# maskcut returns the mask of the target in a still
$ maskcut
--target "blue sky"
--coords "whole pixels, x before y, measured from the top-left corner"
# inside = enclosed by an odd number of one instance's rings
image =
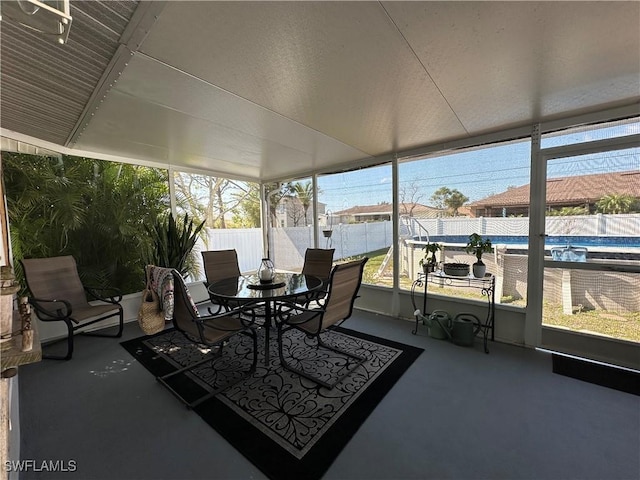
[[[400,188],[410,192],[415,185],[420,189],[418,195],[405,197],[407,201],[413,199],[419,203],[432,204],[430,198],[434,191],[443,186],[458,190],[473,201],[504,191],[509,187],[528,184],[530,173],[530,141],[521,141],[488,148],[406,162],[399,165]],[[320,191],[319,201],[327,205],[327,210],[335,212],[357,205],[370,205],[392,201],[391,182],[391,165],[385,165],[361,170],[319,177],[318,184]],[[548,177],[555,177],[640,169],[640,148],[588,156],[558,160],[549,163]],[[600,130],[545,137],[542,148],[640,133],[640,122],[630,124],[606,128]]]

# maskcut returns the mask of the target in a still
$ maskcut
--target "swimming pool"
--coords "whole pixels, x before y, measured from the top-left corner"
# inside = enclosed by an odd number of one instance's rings
[[[590,250],[597,250],[601,248],[616,248],[620,249],[631,248],[640,248],[640,236],[612,236],[606,237],[584,236],[547,236],[545,240],[545,247],[564,246],[570,245],[574,247],[584,247]],[[502,244],[515,247],[527,248],[528,244],[528,236],[518,236],[482,235],[486,238],[489,238],[494,246]],[[468,235],[442,235],[438,236],[431,236],[428,240],[432,243],[461,244],[466,245],[468,241]],[[426,241],[426,238],[413,237],[416,241]]]

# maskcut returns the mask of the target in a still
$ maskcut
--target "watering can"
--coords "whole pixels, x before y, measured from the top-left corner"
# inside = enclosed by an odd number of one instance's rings
[[[451,337],[450,331],[451,329],[451,319],[448,313],[442,310],[435,310],[427,317],[423,317],[423,322],[428,328],[428,332],[430,337],[438,339],[447,339]]]
[[[446,311],[440,310],[435,310],[428,316],[421,316],[424,325],[428,326],[428,332],[430,337],[438,339],[450,339],[453,343],[463,346],[473,346],[474,338],[477,333],[475,326],[480,324],[479,319],[474,315],[470,313],[459,313],[452,319]],[[420,314],[417,310],[416,314]]]
[[[478,331],[475,326],[480,324],[479,319],[474,315],[470,313],[459,313],[452,319],[451,337],[452,342],[458,345],[465,346],[473,346],[474,338]]]

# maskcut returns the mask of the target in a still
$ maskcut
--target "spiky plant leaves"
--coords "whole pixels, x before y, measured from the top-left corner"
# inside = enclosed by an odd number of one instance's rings
[[[184,276],[191,273],[195,273],[194,268],[195,262],[192,258],[194,247],[204,226],[204,221],[195,226],[193,221],[186,212],[184,217],[177,221],[172,214],[159,217],[156,223],[148,229],[154,240],[154,248],[151,252],[148,263],[159,266],[176,269]]]

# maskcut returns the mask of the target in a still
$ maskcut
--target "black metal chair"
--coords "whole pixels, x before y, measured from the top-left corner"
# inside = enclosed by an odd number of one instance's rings
[[[102,334],[91,332],[81,332],[86,335],[106,337],[121,337],[123,329],[123,309],[120,303],[122,296],[119,290],[114,288],[101,289],[88,287],[84,287],[78,274],[76,261],[72,255],[55,257],[21,260],[27,286],[30,292],[29,303],[33,306],[37,317],[44,322],[64,322],[67,328],[67,352],[65,356],[43,355],[43,358],[65,360],[71,360],[74,348],[74,331],[115,316],[119,317],[119,326],[117,334]],[[90,305],[88,299],[103,301],[104,304]]]
[[[181,332],[188,341],[208,347],[211,353],[200,360],[162,376],[156,378],[189,408],[193,408],[251,375],[256,369],[258,352],[257,343],[257,335],[255,329],[255,315],[252,310],[252,306],[248,304],[240,308],[224,312],[218,315],[200,316],[181,275],[178,271],[174,269],[174,298],[173,323],[176,329]],[[253,357],[251,367],[236,379],[223,387],[216,389],[212,389],[206,394],[193,401],[189,401],[179,394],[171,385],[169,379],[177,375],[187,372],[204,363],[212,361],[222,355],[225,344],[230,338],[237,334],[249,335],[252,339],[253,345]]]
[[[333,267],[330,275],[328,293],[323,305],[316,308],[309,308],[290,302],[280,304],[277,311],[278,345],[279,357],[283,367],[315,382],[327,388],[331,389],[366,359],[351,352],[329,345],[321,340],[321,334],[331,328],[340,324],[351,316],[354,304],[362,279],[364,267],[369,258],[366,257],[360,260],[339,264]],[[283,344],[283,334],[290,329],[296,329],[317,340],[317,348],[324,348],[345,355],[350,366],[343,375],[333,381],[325,381],[304,371],[300,366],[295,366],[285,359]],[[296,358],[297,365],[312,362],[314,359]]]

